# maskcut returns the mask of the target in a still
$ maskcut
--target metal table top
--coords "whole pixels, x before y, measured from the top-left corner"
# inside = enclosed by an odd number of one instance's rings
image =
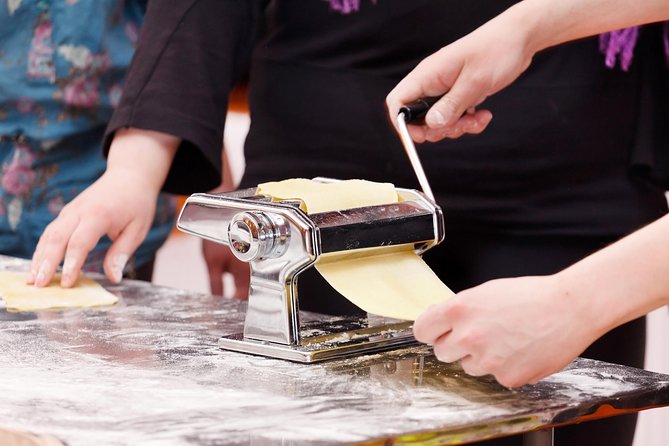
[[[141,444],[152,445],[352,444],[363,442],[386,444],[411,440],[439,438],[442,444],[466,442],[609,415],[615,412],[669,405],[669,376],[580,358],[563,371],[534,385],[511,390],[500,386],[491,377],[477,378],[466,376],[457,365],[437,362],[427,347],[406,348],[392,352],[315,364],[300,364],[219,350],[218,337],[242,330],[244,303],[129,280],[118,286],[105,285],[122,299],[113,308],[52,310],[17,313],[0,312],[0,425],[9,429],[52,435],[72,446]],[[0,269],[25,268],[26,262],[0,256]]]

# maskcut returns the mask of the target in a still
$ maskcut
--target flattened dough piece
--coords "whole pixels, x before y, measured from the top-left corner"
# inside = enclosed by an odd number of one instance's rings
[[[54,308],[89,307],[115,304],[118,300],[116,296],[106,291],[103,287],[93,280],[80,276],[74,287],[70,288],[63,288],[59,287],[60,279],[60,274],[56,274],[49,286],[41,288],[26,284],[26,274],[20,272],[0,271],[0,296],[4,301],[8,311],[25,311]]]
[[[423,260],[412,251],[407,250],[388,254],[363,257],[355,257],[330,260],[327,255],[316,263],[316,268],[331,286],[353,303],[369,313],[398,319],[413,320],[430,306],[455,295],[437,276]]]
[[[307,179],[299,178],[260,184],[257,190],[257,195],[267,195],[277,200],[302,200],[305,205],[305,211],[312,214],[316,213],[349,209],[366,206],[380,205],[398,202],[398,196],[393,183],[380,183],[357,179],[328,183],[324,183]]]
[[[410,249],[380,255],[362,256],[354,252],[350,255],[321,256],[316,264],[317,270],[337,291],[353,303],[369,313],[400,319],[413,320],[431,305],[450,297],[454,294],[434,273],[424,261]],[[288,199],[302,199],[308,213],[314,213],[341,210],[365,206],[389,204],[398,202],[398,198],[394,185],[387,183],[378,183],[361,180],[349,180],[331,183],[322,183],[306,179],[291,179],[278,182],[265,183],[258,186],[257,193],[270,196],[277,200]]]

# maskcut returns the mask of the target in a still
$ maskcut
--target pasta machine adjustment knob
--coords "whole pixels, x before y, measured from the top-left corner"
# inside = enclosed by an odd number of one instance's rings
[[[229,245],[234,255],[239,259],[246,262],[263,259],[280,257],[286,252],[290,235],[290,226],[284,217],[273,213],[247,211],[236,214],[231,220],[228,229],[228,237]]]

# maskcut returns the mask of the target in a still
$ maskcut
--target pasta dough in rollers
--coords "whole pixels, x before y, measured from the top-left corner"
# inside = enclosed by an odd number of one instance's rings
[[[377,254],[367,255],[355,252],[322,255],[315,265],[320,274],[341,294],[360,308],[370,313],[399,319],[412,320],[431,305],[450,297],[454,294],[409,246],[398,250],[379,250]],[[260,184],[256,193],[270,196],[276,200],[302,200],[302,208],[308,213],[327,212],[366,206],[389,204],[399,202],[394,186],[389,183],[377,183],[361,180],[354,180],[326,183],[305,179],[292,179],[283,181]]]

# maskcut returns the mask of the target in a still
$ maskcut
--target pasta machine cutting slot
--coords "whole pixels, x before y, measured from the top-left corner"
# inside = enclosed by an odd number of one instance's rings
[[[187,199],[176,224],[180,230],[228,246],[236,257],[250,264],[251,276],[247,310],[243,333],[220,338],[219,345],[224,349],[306,363],[391,349],[415,343],[411,329],[411,322],[370,315],[366,318],[352,317],[321,318],[318,322],[300,323],[298,280],[301,273],[310,268],[325,254],[350,253],[362,256],[400,249],[412,249],[417,253],[421,253],[441,242],[445,236],[442,210],[419,191],[396,188],[400,202],[309,214],[300,209],[302,202],[297,200],[273,201],[271,197],[258,195],[256,187],[223,194],[194,194]],[[330,183],[338,180],[317,178],[317,182]]]

